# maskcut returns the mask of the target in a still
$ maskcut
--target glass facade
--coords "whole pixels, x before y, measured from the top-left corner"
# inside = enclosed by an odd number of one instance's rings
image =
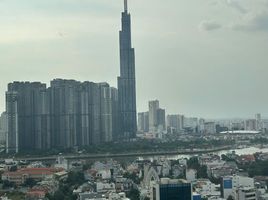
[[[189,183],[185,183],[181,184],[174,184],[160,185],[160,200],[192,200],[192,193],[191,184]]]

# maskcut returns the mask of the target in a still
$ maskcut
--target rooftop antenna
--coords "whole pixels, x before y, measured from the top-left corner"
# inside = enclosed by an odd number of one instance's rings
[[[128,10],[128,1],[126,0],[124,0],[124,11],[127,12]]]

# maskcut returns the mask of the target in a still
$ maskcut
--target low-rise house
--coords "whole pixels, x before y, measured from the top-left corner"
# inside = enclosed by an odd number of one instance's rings
[[[41,200],[45,199],[45,197],[48,192],[49,191],[47,191],[43,189],[30,189],[26,194],[26,199],[30,199],[33,200],[31,199]]]
[[[242,155],[238,157],[237,160],[238,163],[243,165],[247,165],[255,162],[256,160],[254,155]]]
[[[134,184],[132,180],[122,177],[118,176],[120,177],[116,177],[115,182],[116,182],[115,184],[117,193],[118,192],[124,192],[128,191],[133,188]]]
[[[184,176],[185,166],[181,165],[173,165],[172,168],[172,175],[174,179],[175,177],[175,179],[180,177],[183,176]]]
[[[10,182],[14,182],[15,184],[19,185],[23,184],[26,180],[30,178],[36,180],[36,181],[40,181],[46,178],[53,178],[53,175],[58,172],[63,171],[63,169],[51,168],[22,168],[24,169],[20,169],[14,172],[7,172],[3,173],[2,178],[2,180],[6,180]]]
[[[197,178],[197,171],[194,169],[187,169],[186,172],[186,180],[190,182],[194,182]]]
[[[97,182],[96,187],[97,192],[99,193],[114,192],[115,192],[115,184],[113,183],[109,183]]]
[[[202,194],[200,195],[204,198],[219,198],[221,194],[220,191],[220,185],[213,184],[210,180],[206,179],[198,179],[194,185],[194,187],[197,193]]]

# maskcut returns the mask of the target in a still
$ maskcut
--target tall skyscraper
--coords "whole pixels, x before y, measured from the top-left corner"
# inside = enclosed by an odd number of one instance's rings
[[[96,145],[105,142],[111,142],[118,131],[118,122],[117,118],[118,114],[118,97],[116,88],[111,88],[108,83],[81,82],[73,80],[56,79],[51,82],[51,86],[47,89],[45,84],[37,82],[32,83],[28,82],[16,82],[8,84],[8,90],[6,93],[6,105],[7,133],[6,144],[8,153],[27,150],[55,148],[65,149],[80,146]]]
[[[133,47],[132,49],[131,38],[131,17],[128,11],[127,0],[124,0],[124,11],[122,14],[122,29],[120,32],[120,77],[118,77],[118,88],[119,106],[120,128],[120,132],[118,136],[120,138],[128,139],[136,137],[137,128],[136,109],[136,92],[135,69],[135,52]]]
[[[19,141],[18,132],[18,94],[19,93],[10,91],[11,92],[6,92],[6,111],[8,123],[7,126],[6,148],[6,152],[9,153],[17,153],[19,150],[19,144],[18,139]]]
[[[6,94],[6,108],[8,123],[7,146],[7,152],[18,152],[18,150],[22,150],[45,149],[50,148],[50,126],[49,113],[48,98],[47,94],[46,85],[39,82],[13,82],[8,85],[8,91]]]
[[[79,138],[78,132],[80,131],[77,125],[81,121],[79,117],[80,112],[79,107],[81,105],[79,101],[80,96],[79,93],[79,82],[74,80],[66,80],[56,79],[51,82],[51,122],[52,138],[53,146],[60,148],[69,148],[78,145],[78,136]]]

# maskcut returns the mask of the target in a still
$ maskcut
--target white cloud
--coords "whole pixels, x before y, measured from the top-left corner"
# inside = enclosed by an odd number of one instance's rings
[[[217,21],[211,20],[205,20],[207,21],[202,21],[199,25],[199,29],[205,31],[211,31],[215,30],[223,28],[222,27],[222,25],[221,24],[216,22]]]
[[[226,0],[227,5],[231,7],[244,14],[248,13],[248,10],[246,9],[242,6],[241,5],[237,0]]]
[[[238,23],[236,23],[231,26],[233,30],[244,31],[268,31],[268,11],[264,11],[260,12],[254,13],[249,14],[244,18],[242,22]]]

